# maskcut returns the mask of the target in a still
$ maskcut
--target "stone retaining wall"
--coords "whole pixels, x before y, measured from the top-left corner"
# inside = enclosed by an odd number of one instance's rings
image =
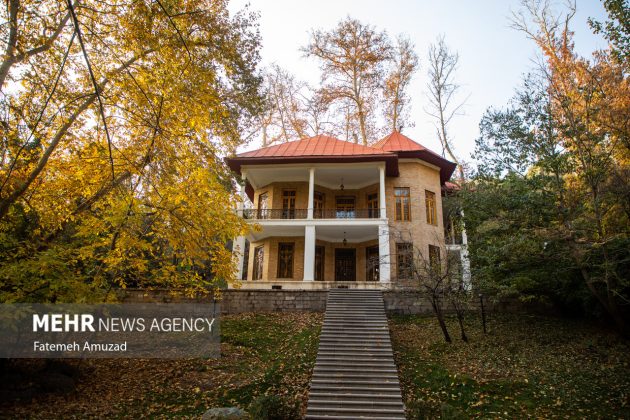
[[[223,290],[220,302],[221,314],[233,314],[247,312],[294,312],[305,311],[324,312],[326,302],[327,290],[234,290]],[[417,291],[409,291],[392,290],[383,292],[386,311],[391,314],[432,314],[431,304]],[[166,290],[127,290],[121,292],[121,300],[128,303],[161,302],[202,302],[213,303],[212,295],[200,298],[188,298],[174,295]],[[550,306],[525,304],[515,299],[504,299],[498,302],[485,300],[484,304],[487,312],[523,312],[549,314],[554,312]],[[469,310],[479,310],[479,300],[476,298],[469,305]],[[446,305],[445,310],[450,311],[450,306]]]
[[[298,312],[302,311],[321,312],[325,310],[327,294],[324,290],[309,291],[291,290],[224,290],[219,301],[222,314],[234,314],[246,312]],[[128,303],[163,302],[202,302],[213,303],[213,296],[208,296],[197,298],[189,298],[181,296],[177,296],[166,290],[125,290],[120,300]]]

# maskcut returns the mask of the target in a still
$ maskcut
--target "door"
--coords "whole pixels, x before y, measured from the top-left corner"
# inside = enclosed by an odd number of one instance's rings
[[[367,194],[367,198],[368,218],[378,218],[379,216],[379,200],[377,192],[372,194]]]
[[[313,205],[314,213],[314,218],[324,218],[324,214],[325,196],[323,193],[315,191],[314,194],[314,201]]]
[[[324,277],[324,272],[325,250],[325,246],[315,246],[315,276],[314,280],[319,281],[323,281]]]
[[[296,190],[283,190],[283,197],[282,201],[283,207],[282,219],[295,219]]]
[[[356,281],[356,249],[337,248],[335,251],[335,281]]]
[[[266,191],[265,193],[261,193],[259,196],[258,203],[258,214],[257,218],[260,219],[266,219],[269,217],[268,206],[268,194]]]
[[[336,197],[336,218],[355,218],[355,197]]]
[[[380,269],[379,260],[379,246],[372,246],[367,248],[366,249],[366,281],[372,281],[379,282],[379,267]]]

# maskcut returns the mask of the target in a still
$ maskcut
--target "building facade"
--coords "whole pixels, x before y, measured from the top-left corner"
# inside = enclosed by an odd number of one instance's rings
[[[244,205],[237,211],[252,225],[251,234],[234,240],[234,250],[239,260],[240,287],[258,289],[311,289],[337,287],[364,288],[388,288],[407,284],[410,276],[405,269],[405,260],[412,248],[434,258],[445,248],[445,238],[441,191],[455,169],[456,165],[398,132],[394,132],[372,146],[364,146],[321,135],[239,154],[227,160],[228,165],[244,181],[241,190]]]

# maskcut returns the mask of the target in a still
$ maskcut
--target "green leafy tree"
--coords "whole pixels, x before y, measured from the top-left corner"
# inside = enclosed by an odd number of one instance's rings
[[[604,22],[600,22],[590,18],[589,24],[595,33],[602,33],[612,46],[612,54],[618,59],[625,64],[626,68],[630,68],[630,3],[626,0],[603,0],[603,4],[609,16],[608,20]]]

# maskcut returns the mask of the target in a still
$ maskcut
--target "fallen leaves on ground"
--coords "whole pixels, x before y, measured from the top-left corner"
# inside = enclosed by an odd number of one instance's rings
[[[453,340],[452,344],[445,343],[435,318],[413,316],[395,317],[390,320],[393,344],[409,418],[433,418],[437,416],[509,418],[534,417],[538,418],[559,417],[630,418],[630,343],[611,331],[584,321],[548,318],[534,316],[497,314],[489,320],[489,334],[482,334],[480,322],[476,317],[469,317],[466,321],[469,344],[459,340],[456,319],[447,320]]]
[[[305,411],[309,383],[316,355],[319,332],[324,314],[312,313],[281,313],[259,314],[248,313],[221,317],[222,357],[218,359],[188,359],[184,360],[140,359],[77,360],[69,361],[79,372],[76,389],[68,394],[37,394],[30,400],[0,402],[0,411],[9,418],[136,418],[148,416],[155,418],[198,418],[208,407],[237,406],[245,408],[259,395],[270,394],[283,395],[298,402]],[[18,361],[27,364],[40,362],[34,361]]]

